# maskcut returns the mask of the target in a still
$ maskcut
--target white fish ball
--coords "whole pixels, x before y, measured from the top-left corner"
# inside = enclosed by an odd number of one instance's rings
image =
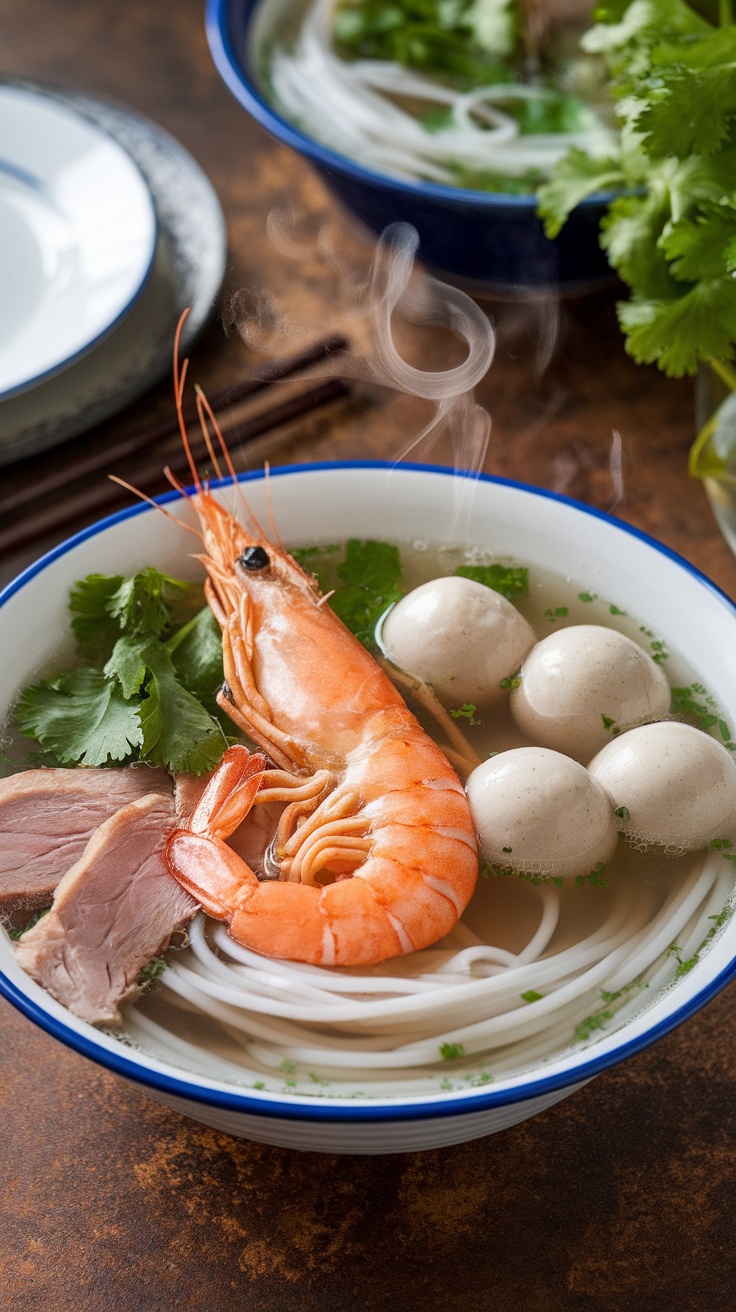
[[[663,670],[635,641],[616,631],[598,625],[578,625],[565,628],[546,637],[531,650],[523,663],[520,684],[511,694],[511,710],[519,729],[537,743],[568,754],[585,763],[610,741],[613,728],[620,732],[667,714],[670,704],[670,688]]]
[[[620,830],[639,840],[687,850],[703,849],[715,838],[736,838],[736,761],[721,744],[704,732],[688,725],[670,721],[635,728],[608,744],[590,763],[589,770],[606,791],[614,807],[624,811],[618,823]]]
[[[500,681],[515,674],[536,639],[533,629],[515,607],[499,593],[478,582],[458,576],[436,578],[416,588],[398,602],[383,621],[381,644],[389,659],[404,670],[430,684],[441,700],[451,705],[487,703],[502,695]]]
[[[606,792],[581,764],[562,754],[545,748],[531,747],[503,751],[477,767],[467,779],[467,793],[484,857],[494,864],[547,875],[583,875],[592,871],[599,862],[608,863],[617,845],[617,831],[613,810]]]

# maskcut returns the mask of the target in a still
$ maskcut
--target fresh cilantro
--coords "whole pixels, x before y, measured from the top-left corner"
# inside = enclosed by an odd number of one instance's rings
[[[607,1023],[613,1016],[613,1012],[608,1009],[601,1009],[586,1018],[575,1027],[574,1034],[574,1042],[578,1043],[587,1041],[594,1033],[605,1028]]]
[[[476,725],[481,722],[475,718],[476,706],[470,703],[464,703],[461,707],[454,709],[450,709],[449,714],[455,719],[463,718],[468,719],[471,725]]]
[[[148,566],[131,577],[91,575],[75,584],[70,593],[72,624],[79,656],[98,662],[36,683],[21,694],[15,714],[21,730],[41,744],[50,760],[62,765],[100,766],[142,759],[175,772],[188,771],[199,775],[214,768],[228,744],[216,717],[215,693],[223,678],[220,634],[198,584],[176,580]]]
[[[403,595],[398,585],[401,574],[401,562],[398,548],[393,544],[377,541],[352,539],[347,542],[345,558],[337,567],[337,576],[340,582],[330,600],[330,606],[352,633],[366,646],[373,647],[375,627],[382,614]]]
[[[733,845],[732,841],[727,839],[712,839],[708,845],[708,851],[717,850],[731,849]]]
[[[52,752],[62,765],[98,766],[128,760],[143,743],[139,701],[125,698],[117,682],[107,678],[101,670],[81,668],[31,686],[24,691],[17,704],[16,715],[20,729]]]
[[[439,1046],[439,1051],[443,1061],[454,1061],[460,1059],[465,1055],[463,1045],[459,1043],[444,1043]]]
[[[542,999],[544,995],[532,989],[530,989],[520,995],[522,1000],[526,1003],[529,1004]]]
[[[518,674],[511,677],[506,677],[500,681],[499,686],[502,689],[513,689],[519,686],[522,682],[521,675]]]
[[[596,600],[596,596],[587,592],[583,592],[578,595],[578,599],[582,602],[587,603],[591,603]]]
[[[212,771],[221,759],[227,743],[219,725],[196,698],[178,681],[171,658],[165,650],[156,647],[151,643],[144,649],[149,676],[145,686],[145,696],[140,706],[140,725],[143,737],[142,758],[153,764],[166,767],[174,774],[185,772],[200,775]]]
[[[625,822],[627,822],[630,818],[630,813],[627,807],[622,805],[614,809],[615,816]]]
[[[467,578],[480,583],[499,593],[509,600],[524,595],[528,594],[528,568],[519,566],[506,566],[499,564],[489,565],[470,565],[458,567],[455,571],[456,576]]]
[[[136,982],[141,987],[154,981],[166,970],[168,963],[164,957],[154,957],[140,970]]]
[[[564,618],[568,616],[569,612],[567,607],[561,606],[563,607],[547,608],[544,613],[546,619],[551,623],[555,623],[558,618]]]
[[[687,687],[676,687],[671,690],[671,714],[681,717],[703,730],[707,730],[720,723],[720,718],[706,703],[697,701],[693,694],[695,685],[693,688]],[[731,737],[727,734],[726,742]]]
[[[601,717],[603,728],[613,736],[617,736],[620,732],[620,728],[616,723],[614,719],[602,713]]]
[[[10,924],[6,925],[7,932],[12,941],[17,941],[24,934],[36,925],[52,908],[48,907],[34,913],[26,923],[22,926],[17,926]]]
[[[585,51],[604,56],[620,126],[620,150],[604,161],[575,149],[559,162],[540,194],[540,208],[549,236],[555,236],[577,204],[597,191],[612,188],[621,193],[609,204],[600,240],[614,269],[631,290],[631,299],[619,307],[619,320],[625,334],[627,351],[640,363],[655,363],[669,376],[693,375],[702,360],[723,366],[733,358],[736,339],[736,124],[736,25],[730,0],[708,6],[708,19],[686,0],[635,0],[627,5],[611,0],[597,11],[598,23],[582,39]]]

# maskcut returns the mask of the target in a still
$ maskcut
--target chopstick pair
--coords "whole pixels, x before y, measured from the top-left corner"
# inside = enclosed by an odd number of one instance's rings
[[[183,452],[163,461],[150,450],[179,431],[176,416],[172,412],[172,418],[117,439],[104,447],[80,453],[45,477],[13,489],[0,496],[0,522],[27,507],[35,506],[16,522],[0,529],[0,552],[9,552],[86,514],[103,510],[121,500],[120,486],[106,479],[92,485],[73,488],[81,479],[98,472],[112,473],[112,462],[143,455],[143,461],[129,473],[141,492],[164,491],[162,463],[186,478],[189,468]],[[233,438],[233,452],[273,429],[348,394],[345,382],[332,378],[323,381],[269,407],[251,419],[221,424],[223,436]],[[299,353],[264,366],[257,374],[218,391],[210,399],[211,410],[217,414],[322,360],[347,348],[348,341],[337,334],[326,337]],[[194,460],[206,462],[209,455],[203,438],[192,442]],[[34,504],[42,497],[67,490],[64,500],[42,508]],[[196,423],[196,408],[185,408],[186,423]]]

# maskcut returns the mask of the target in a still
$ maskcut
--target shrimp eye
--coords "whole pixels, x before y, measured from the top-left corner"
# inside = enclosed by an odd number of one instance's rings
[[[239,557],[237,562],[248,572],[257,572],[269,566],[270,560],[266,551],[260,546],[253,546],[245,549]]]

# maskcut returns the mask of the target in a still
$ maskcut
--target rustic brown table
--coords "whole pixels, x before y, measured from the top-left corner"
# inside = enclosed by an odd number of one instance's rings
[[[697,1312],[732,1312],[736,1305],[736,1021],[731,988],[681,1029],[533,1121],[474,1144],[411,1156],[354,1159],[298,1154],[236,1141],[164,1110],[139,1091],[61,1047],[5,1004],[0,1007],[0,1307],[8,1312],[240,1312],[374,1312],[388,1308],[406,1312],[631,1312],[664,1312],[685,1305]],[[332,242],[359,260],[367,251],[303,162],[268,140],[229,97],[213,69],[205,42],[200,1],[100,0],[0,0],[1,70],[115,97],[158,120],[188,147],[210,175],[227,213],[231,256],[223,305],[226,318],[240,288],[279,289],[294,320],[332,328],[337,306],[335,276],[312,256],[295,267],[268,239],[264,223],[272,208],[291,201],[301,242],[326,222]],[[662,539],[736,596],[736,565],[717,532],[701,488],[686,477],[686,453],[693,434],[692,384],[671,382],[628,361],[616,331],[613,292],[558,306],[492,305],[499,331],[497,358],[479,396],[494,416],[487,470],[556,488],[607,509],[615,498],[608,462],[614,429],[624,440],[624,497],[616,513]],[[392,455],[423,418],[421,405],[360,390],[349,400],[282,429],[243,453],[249,462]],[[210,388],[251,368],[252,353],[216,321],[193,353],[192,373]],[[102,437],[168,413],[170,385],[163,384],[102,431]],[[437,359],[447,346],[431,334],[416,333],[406,341],[417,359]],[[3,579],[63,534],[56,532],[2,561]],[[552,362],[544,366],[544,347],[556,331]]]

